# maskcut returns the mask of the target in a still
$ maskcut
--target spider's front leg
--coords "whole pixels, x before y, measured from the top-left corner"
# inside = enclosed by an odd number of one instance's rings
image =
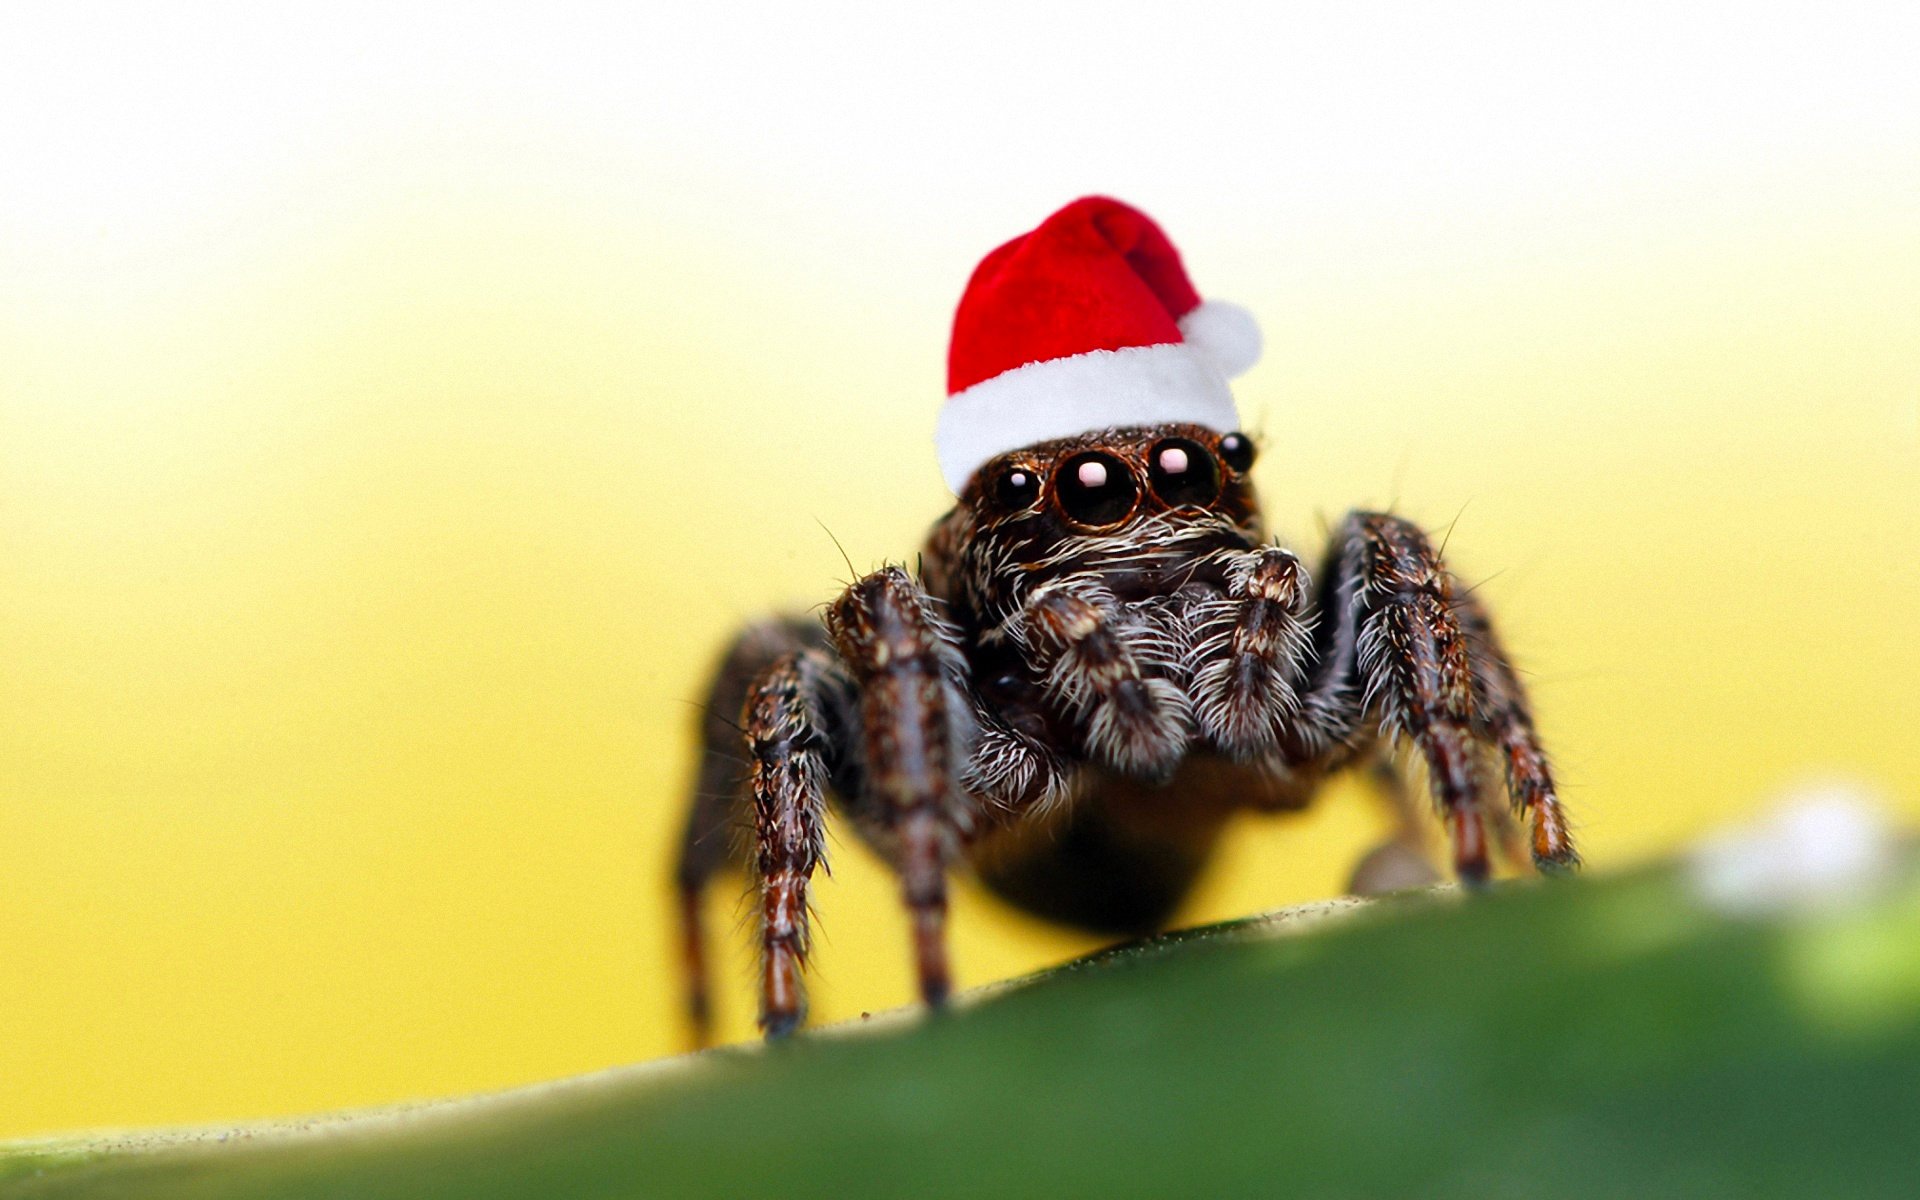
[[[945,937],[946,870],[957,855],[971,818],[968,796],[961,782],[978,726],[963,684],[965,666],[955,635],[938,615],[937,602],[900,567],[887,567],[855,583],[827,610],[826,625],[835,647],[856,682],[862,785],[859,797],[847,797],[854,816],[875,829],[878,841],[892,852],[911,919],[920,993],[927,1005],[942,1005],[952,988]]]
[[[1056,707],[1071,718],[1080,731],[1083,752],[1092,760],[1144,779],[1164,778],[1178,766],[1190,736],[1192,715],[1184,692],[1170,678],[1187,652],[1173,629],[1125,608],[1099,585],[1073,580],[1037,588],[1007,631],[1040,669],[1042,688]]]
[[[808,888],[813,871],[825,860],[824,798],[833,760],[843,758],[832,741],[833,714],[852,705],[853,683],[825,649],[810,649],[779,656],[757,679],[743,711],[754,822],[755,864],[761,899],[761,1028],[770,1039],[787,1034],[804,1020],[805,996],[802,975],[809,944]]]
[[[1469,594],[1460,596],[1455,604],[1470,644],[1483,735],[1493,741],[1500,751],[1510,796],[1516,809],[1530,816],[1530,851],[1536,867],[1549,874],[1577,869],[1580,859],[1571,839],[1565,812],[1558,800],[1550,765],[1535,730],[1525,692],[1493,629],[1490,618],[1477,598]]]
[[[748,838],[733,835],[758,820],[766,805],[797,806],[798,820],[817,820],[818,794],[808,798],[805,787],[761,788],[756,806],[753,779],[756,763],[767,762],[769,771],[792,770],[817,778],[822,769],[816,760],[827,740],[820,723],[828,708],[849,706],[852,685],[826,650],[826,637],[816,620],[776,619],[753,624],[737,636],[712,679],[700,722],[701,755],[675,863],[676,898],[688,1027],[694,1047],[710,1043],[712,1023],[706,931],[702,913],[704,895],[717,874],[750,865]],[[807,854],[780,853],[786,871],[808,870]],[[748,747],[752,756],[743,755],[742,735],[750,725],[757,730]],[[757,694],[761,697],[751,712],[747,702]],[[756,694],[763,681],[772,685]]]
[[[1273,754],[1301,703],[1295,689],[1310,647],[1309,582],[1305,568],[1291,551],[1273,545],[1232,552],[1226,562],[1224,594],[1207,587],[1188,617],[1195,631],[1191,649],[1193,710],[1200,732],[1228,756],[1245,761]]]
[[[1332,548],[1314,681],[1302,705],[1303,736],[1309,741],[1342,741],[1364,715],[1372,715],[1386,734],[1411,740],[1426,762],[1435,798],[1447,823],[1458,878],[1475,883],[1489,876],[1488,836],[1481,801],[1480,756],[1486,746],[1497,746],[1505,756],[1511,800],[1530,822],[1533,861],[1542,871],[1568,870],[1578,863],[1547,760],[1532,730],[1523,691],[1477,602],[1460,594],[1423,531],[1411,523],[1386,514],[1356,513],[1349,517]]]

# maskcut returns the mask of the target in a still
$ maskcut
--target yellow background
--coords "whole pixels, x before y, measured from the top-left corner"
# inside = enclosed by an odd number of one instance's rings
[[[306,20],[203,7],[168,18],[10,7],[0,43],[0,903],[0,1134],[288,1113],[490,1088],[658,1056],[678,1045],[665,887],[704,672],[731,626],[768,608],[818,605],[846,574],[823,523],[862,567],[910,555],[945,501],[929,448],[952,302],[977,256],[1078,193],[1101,189],[1138,202],[1169,225],[1203,290],[1255,309],[1269,348],[1238,394],[1266,446],[1258,475],[1275,528],[1309,551],[1346,506],[1390,504],[1452,534],[1449,556],[1490,598],[1531,678],[1591,863],[1603,870],[1668,849],[1808,778],[1853,779],[1919,820],[1920,115],[1912,17],[1823,6],[1801,18],[1627,10],[1575,19],[1489,9],[1424,20],[1362,6],[1317,19],[1108,6],[987,12],[926,27],[884,8],[839,20],[683,14],[618,23],[330,7]],[[1333,892],[1379,819],[1344,787],[1307,817],[1249,825],[1208,878],[1191,917],[1216,918]],[[831,1020],[908,998],[904,931],[885,876],[846,838],[821,888],[816,1013]],[[978,984],[1088,948],[963,892],[953,922],[959,975]],[[750,1010],[744,949],[727,964],[726,1024],[744,1034]],[[713,906],[721,930],[737,926],[736,887]]]

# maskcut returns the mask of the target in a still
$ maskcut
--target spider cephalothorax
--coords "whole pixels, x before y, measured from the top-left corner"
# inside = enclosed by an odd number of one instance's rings
[[[1171,776],[1197,720],[1217,721],[1218,696],[1193,696],[1187,677],[1224,630],[1222,599],[1232,576],[1255,568],[1245,554],[1262,540],[1250,480],[1253,446],[1242,433],[1220,435],[1194,425],[1123,429],[1044,443],[990,460],[935,531],[920,568],[929,592],[941,600],[969,658],[977,692],[1001,720],[1050,745],[1077,748],[1089,758],[1153,780]],[[1098,619],[1110,623],[1104,632],[1088,627]],[[1244,735],[1235,752],[1254,750]]]
[[[1165,925],[1236,810],[1300,808],[1327,773],[1357,763],[1381,764],[1393,742],[1408,743],[1423,761],[1463,881],[1488,877],[1490,839],[1543,869],[1571,868],[1578,860],[1519,684],[1477,599],[1455,585],[1422,530],[1392,514],[1354,513],[1337,529],[1316,585],[1299,557],[1266,537],[1249,477],[1255,447],[1221,416],[1209,362],[1190,375],[1186,344],[1150,341],[1141,356],[1182,420],[1126,421],[1024,442],[964,428],[941,445],[959,500],[931,532],[917,575],[889,566],[852,583],[818,621],[776,620],[751,627],[736,640],[710,689],[702,763],[678,868],[693,1016],[704,1037],[708,1009],[699,901],[708,878],[734,860],[752,868],[760,885],[762,1028],[777,1036],[802,1020],[808,882],[822,859],[828,797],[901,873],[923,997],[937,1005],[950,989],[944,940],[947,873],[964,862],[995,892],[1032,912],[1093,930],[1142,933]],[[1006,388],[1039,380],[1048,398],[1062,391],[1055,361],[1094,371],[1094,397],[1117,394],[1120,416],[1153,408],[1127,397],[1136,360],[1098,348],[1064,360],[1035,360],[955,390],[955,398],[1029,433],[1049,423],[1005,402]],[[1110,201],[1081,201],[1028,237],[1087,226],[1140,277],[1163,282],[1171,249],[1143,217]],[[1494,794],[1497,767],[1524,835]]]

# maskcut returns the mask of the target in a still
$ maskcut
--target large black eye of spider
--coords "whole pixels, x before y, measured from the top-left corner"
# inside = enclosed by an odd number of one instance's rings
[[[1154,492],[1170,507],[1209,505],[1219,495],[1219,479],[1213,455],[1204,447],[1188,439],[1172,438],[1156,443],[1149,453],[1149,476]]]
[[[1232,432],[1223,436],[1218,443],[1220,456],[1234,472],[1244,474],[1252,467],[1255,457],[1255,448],[1251,440],[1242,433]]]
[[[994,500],[1003,510],[1016,511],[1030,507],[1039,499],[1040,481],[1035,473],[1024,467],[1015,466],[1003,470],[994,481],[992,489]]]
[[[1138,484],[1124,463],[1111,455],[1096,452],[1075,455],[1060,466],[1055,476],[1054,490],[1062,510],[1069,520],[1085,526],[1103,526],[1120,522],[1134,510],[1139,494]]]

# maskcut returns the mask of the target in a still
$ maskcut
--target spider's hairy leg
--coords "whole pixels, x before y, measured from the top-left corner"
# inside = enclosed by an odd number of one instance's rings
[[[688,1031],[696,1048],[710,1043],[712,1022],[707,941],[702,912],[705,892],[716,874],[748,868],[749,840],[745,835],[750,816],[750,760],[746,757],[740,718],[755,682],[780,658],[825,646],[824,632],[814,620],[778,619],[754,623],[735,637],[714,675],[699,714],[700,759],[675,862],[674,876]]]
[[[1226,566],[1226,595],[1212,593],[1192,610],[1195,633],[1192,646],[1194,718],[1201,734],[1230,757],[1247,761],[1274,753],[1283,729],[1298,710],[1297,684],[1310,646],[1309,603],[1310,586],[1306,570],[1294,553],[1276,545],[1232,552]]]
[[[855,583],[827,610],[826,625],[835,647],[858,685],[859,740],[864,774],[863,810],[882,827],[882,839],[891,846],[912,923],[917,973],[922,999],[931,1006],[943,1005],[952,987],[945,937],[946,873],[968,831],[969,805],[961,782],[977,727],[963,687],[964,663],[955,635],[938,614],[938,604],[901,568],[889,566]]]
[[[1364,706],[1380,713],[1387,733],[1411,739],[1427,762],[1431,785],[1447,824],[1457,877],[1467,883],[1483,882],[1490,873],[1487,831],[1478,791],[1480,780],[1474,742],[1472,672],[1466,639],[1451,608],[1451,584],[1421,529],[1395,517],[1361,513],[1349,524],[1350,544],[1359,559],[1357,604],[1364,613],[1358,640]]]
[[[1363,858],[1352,879],[1370,886],[1354,886],[1349,889],[1357,894],[1373,894],[1381,877],[1393,881],[1393,889],[1439,883],[1441,878],[1426,862],[1426,801],[1417,797],[1398,754],[1377,753],[1367,773],[1374,793],[1384,800],[1395,821],[1395,833]],[[1488,830],[1489,843],[1506,865],[1523,871],[1534,868],[1526,837],[1507,802],[1507,790],[1493,773],[1493,748],[1483,743],[1477,746],[1473,761],[1476,777],[1475,792],[1481,803],[1481,813]]]
[[[1410,740],[1427,764],[1430,783],[1450,836],[1456,877],[1469,884],[1484,881],[1490,873],[1487,824],[1483,805],[1480,743],[1485,727],[1480,718],[1473,648],[1455,610],[1454,585],[1423,531],[1409,522],[1387,514],[1355,513],[1346,520],[1332,549],[1329,597],[1315,683],[1304,711],[1310,719],[1338,713],[1349,722],[1355,719],[1354,692],[1358,691],[1357,710],[1375,717],[1386,734]],[[1336,741],[1349,730],[1330,726],[1317,734]]]
[[[824,858],[824,800],[832,750],[827,719],[837,692],[850,687],[838,665],[825,650],[809,650],[781,657],[762,674],[747,701],[742,718],[750,757],[762,947],[760,1024],[768,1038],[778,1038],[800,1025],[806,1011],[802,972],[809,944],[808,888],[811,875]]]
[[[1462,594],[1455,605],[1469,640],[1484,736],[1496,745],[1504,766],[1508,790],[1515,811],[1528,819],[1530,853],[1535,867],[1546,875],[1577,870],[1580,860],[1570,835],[1567,817],[1556,791],[1552,768],[1535,731],[1525,691],[1500,644],[1483,605],[1472,594]]]
[[[1190,735],[1192,716],[1184,692],[1163,674],[1185,655],[1166,627],[1127,612],[1098,586],[1070,580],[1037,588],[1010,629],[1042,668],[1045,692],[1080,728],[1084,751],[1090,759],[1141,779],[1163,779],[1178,766]]]

